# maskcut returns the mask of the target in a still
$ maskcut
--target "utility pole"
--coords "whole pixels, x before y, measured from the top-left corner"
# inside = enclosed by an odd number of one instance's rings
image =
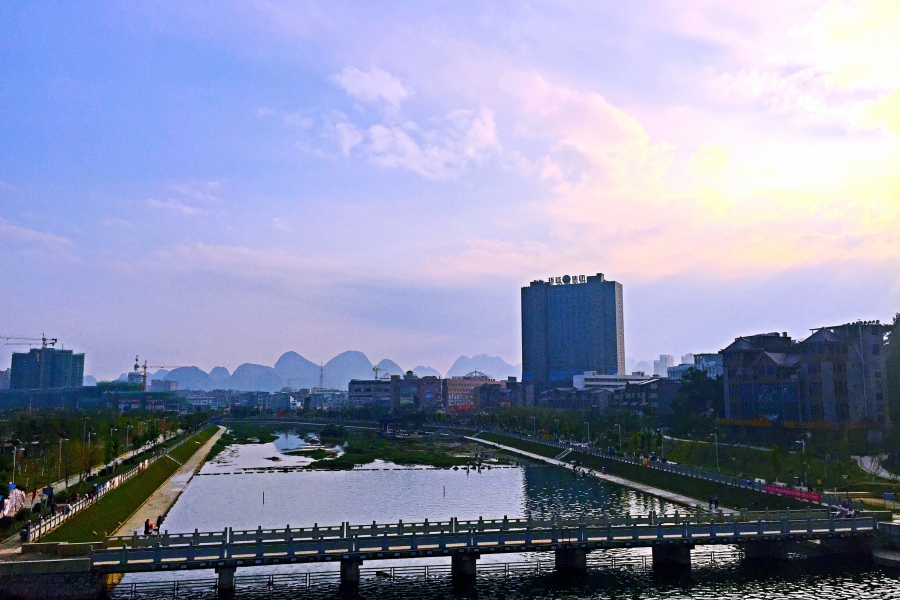
[[[719,463],[718,447],[717,438],[717,432],[713,432],[714,440],[715,452],[716,460],[716,464],[717,472],[720,472]]]

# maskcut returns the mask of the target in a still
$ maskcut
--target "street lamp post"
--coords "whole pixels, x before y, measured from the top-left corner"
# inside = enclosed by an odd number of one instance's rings
[[[718,446],[717,439],[717,432],[713,432],[714,440],[715,452],[716,460],[716,464],[717,472],[720,471],[719,464]]]
[[[618,433],[619,451],[621,454],[622,450],[622,440],[621,427],[619,423],[616,424],[616,425]]]

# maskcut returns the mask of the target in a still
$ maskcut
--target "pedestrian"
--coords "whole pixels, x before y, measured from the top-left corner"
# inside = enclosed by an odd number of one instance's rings
[[[717,496],[714,499],[714,506],[716,511],[720,510],[719,509],[719,500]]]
[[[156,526],[156,527],[158,531],[161,527],[163,523],[164,518],[163,515],[159,515],[157,519]]]
[[[147,536],[150,534],[151,526],[149,519],[146,519],[144,525],[144,535]]]

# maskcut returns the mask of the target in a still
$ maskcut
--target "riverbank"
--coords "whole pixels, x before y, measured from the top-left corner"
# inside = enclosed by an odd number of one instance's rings
[[[566,457],[567,461],[577,460],[581,466],[621,477],[626,480],[658,489],[692,498],[699,498],[704,504],[708,498],[717,497],[721,505],[737,509],[760,510],[770,509],[777,510],[804,508],[808,504],[790,499],[726,485],[706,480],[697,479],[592,455],[577,451],[571,451]],[[478,438],[551,458],[562,452],[557,447],[490,432],[481,432]]]
[[[142,472],[102,497],[96,503],[67,520],[58,528],[42,538],[41,542],[53,542],[64,541],[73,543],[80,542],[102,541],[106,536],[116,530],[187,461],[218,431],[218,426],[210,425],[196,434],[174,449],[166,456],[154,462]],[[200,455],[205,458],[206,453]]]

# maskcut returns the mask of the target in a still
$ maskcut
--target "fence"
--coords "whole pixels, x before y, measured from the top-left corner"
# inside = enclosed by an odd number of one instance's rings
[[[613,454],[584,447],[534,437],[518,433],[498,430],[493,430],[490,432],[534,443],[539,443],[565,450],[578,451],[588,455],[654,469],[721,484],[756,491],[762,493],[775,493],[782,495],[780,491],[772,492],[768,491],[766,484],[757,482],[752,479],[715,473],[703,469],[674,464],[658,460],[650,461],[645,466],[641,459],[622,455]],[[836,495],[824,493],[819,495],[819,503],[826,506],[838,507],[845,500]],[[856,510],[863,510],[864,504],[857,502],[849,501],[850,507]],[[784,490],[800,491],[790,488],[784,488]]]
[[[192,437],[191,433],[186,433],[184,438],[171,446],[164,452],[153,456],[140,462],[137,466],[113,478],[100,490],[95,494],[68,505],[61,510],[58,510],[56,514],[43,517],[36,522],[31,522],[26,525],[27,532],[26,541],[38,541],[40,537],[48,533],[79,512],[99,501],[104,496],[147,468],[153,463],[173,450]]]
[[[195,545],[282,540],[295,540],[339,539],[354,536],[376,537],[386,535],[427,535],[439,533],[518,531],[533,529],[575,529],[583,527],[678,525],[686,523],[731,522],[735,520],[718,513],[651,513],[640,515],[618,515],[604,514],[600,518],[586,519],[564,519],[560,518],[542,519],[529,518],[460,520],[456,518],[435,521],[407,522],[355,525],[348,522],[332,526],[296,528],[258,528],[254,530],[234,530],[228,527],[220,531],[173,533],[166,531],[162,534],[121,536],[110,536],[105,541],[104,548],[118,548],[126,545],[131,548],[152,547],[158,543],[163,548],[180,545]],[[830,512],[825,509],[813,510],[809,508],[805,511],[743,511],[737,516],[741,522],[775,521],[811,518],[819,520],[829,518]]]

